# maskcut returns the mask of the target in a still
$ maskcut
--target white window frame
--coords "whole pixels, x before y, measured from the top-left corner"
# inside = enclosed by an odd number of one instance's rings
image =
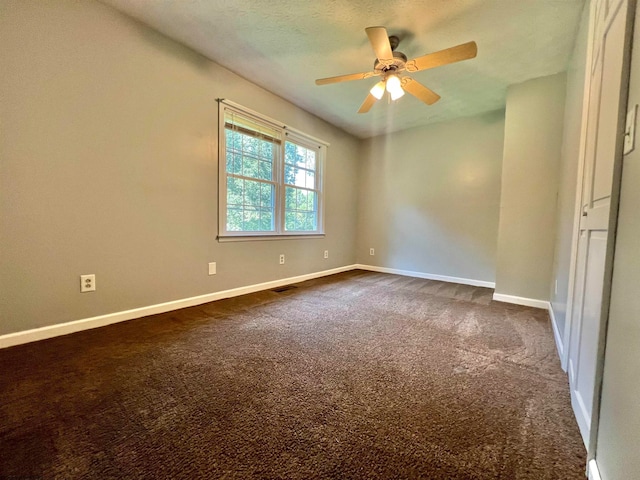
[[[313,238],[324,237],[325,232],[324,227],[325,194],[324,194],[326,158],[328,143],[247,108],[225,99],[219,99],[219,130],[218,141],[219,149],[218,162],[219,166],[218,231],[218,241],[269,240],[295,238]],[[266,126],[280,131],[281,146],[274,157],[272,181],[275,186],[274,199],[274,231],[230,231],[226,230],[227,222],[227,181],[226,158],[225,111],[236,112]],[[285,231],[285,222],[284,147],[287,141],[317,151],[316,158],[316,189],[311,189],[317,193],[317,230],[309,231]]]

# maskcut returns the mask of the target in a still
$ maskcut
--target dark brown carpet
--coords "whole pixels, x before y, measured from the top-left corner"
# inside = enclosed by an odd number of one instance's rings
[[[266,291],[0,351],[0,477],[29,478],[338,479],[582,479],[586,457],[570,407],[567,382],[557,358],[546,311],[491,302],[492,290],[392,275],[355,271],[303,283],[282,293]]]

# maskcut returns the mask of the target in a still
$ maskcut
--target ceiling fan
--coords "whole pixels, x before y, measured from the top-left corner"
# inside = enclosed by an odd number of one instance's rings
[[[473,41],[409,60],[403,53],[395,51],[400,41],[397,36],[388,36],[386,28],[379,26],[365,28],[365,30],[377,58],[375,62],[373,71],[318,79],[315,83],[321,85],[369,78],[375,76],[381,76],[382,80],[373,86],[357,113],[367,113],[375,102],[382,98],[386,89],[393,101],[404,95],[405,91],[416,97],[430,106],[439,100],[440,96],[409,76],[404,76],[400,74],[407,72],[411,73],[477,57],[477,45]]]

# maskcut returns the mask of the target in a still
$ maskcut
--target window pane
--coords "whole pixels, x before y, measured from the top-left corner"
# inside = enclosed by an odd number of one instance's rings
[[[316,168],[316,153],[315,151],[310,149],[306,149],[306,168],[311,170],[315,170]]]
[[[246,135],[242,135],[242,151],[246,154],[255,156],[258,152],[256,147],[259,141],[257,138],[248,136]]]
[[[285,184],[295,185],[295,181],[296,171],[297,169],[291,166],[292,165],[285,164],[284,179]]]
[[[230,128],[225,129],[226,141],[226,168],[228,173],[265,180],[273,180],[273,165],[275,144],[273,142],[235,131]]]
[[[255,209],[251,207],[245,207],[243,214],[243,231],[260,231],[260,219],[259,210]]]
[[[315,205],[316,197],[316,193],[314,192],[291,187],[286,187],[285,197],[285,206],[286,210],[310,211],[313,212],[316,210]]]
[[[274,231],[273,215],[274,189],[273,184],[232,177],[227,177],[227,231]]]
[[[264,140],[260,140],[260,157],[269,161],[270,162],[272,162],[273,158],[274,144],[270,142]]]
[[[312,189],[316,189],[315,180],[315,172],[285,164],[285,183],[291,185]]]
[[[263,210],[262,213],[260,223],[260,230],[263,231],[269,231],[273,230],[273,215],[271,211],[267,211]]]
[[[285,142],[285,163],[295,165],[297,156],[296,154],[297,152],[296,145],[290,142]]]
[[[242,209],[237,207],[228,206],[227,211],[227,231],[242,231]]]
[[[260,203],[261,207],[270,209],[273,207],[274,201],[273,203],[274,197],[274,189],[273,185],[267,184],[261,184],[261,196]]]
[[[259,164],[258,160],[252,157],[247,156],[243,156],[242,161],[242,169],[241,174],[247,177],[258,178],[258,164]]]
[[[314,189],[315,187],[315,173],[311,171],[305,170],[304,173],[305,173],[304,177],[305,181],[305,187],[310,189]]]
[[[285,142],[285,163],[295,166],[308,169],[314,171],[316,168],[316,153],[314,150],[289,142]]]
[[[242,157],[236,154],[231,151],[227,151],[226,156],[226,168],[228,173],[238,174],[242,174]]]
[[[227,204],[237,206],[243,204],[243,180],[231,177],[227,177]]]
[[[285,230],[290,231],[313,231],[317,230],[317,196],[316,192],[290,187],[286,187],[285,194]]]
[[[225,129],[225,141],[227,149],[239,150],[238,144],[239,134],[229,129]]]
[[[285,231],[317,231],[317,217],[314,213],[294,212],[287,212],[285,215]]]
[[[296,222],[295,213],[293,212],[286,212],[285,217],[285,230],[288,231],[295,231],[296,229]]]
[[[265,180],[271,180],[273,176],[272,171],[273,173],[273,167],[272,162],[268,161],[260,161],[259,168],[259,178]]]

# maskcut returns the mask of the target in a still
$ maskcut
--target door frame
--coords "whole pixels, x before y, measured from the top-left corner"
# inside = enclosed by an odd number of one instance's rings
[[[636,0],[591,0],[589,4],[589,27],[583,98],[576,194],[575,200],[567,302],[561,361],[562,367],[568,373],[571,331],[573,320],[578,263],[578,247],[583,206],[583,187],[586,171],[585,166],[586,160],[587,130],[592,71],[596,38],[597,6],[612,4],[614,9],[627,8],[626,27],[624,45],[622,74],[618,113],[618,127],[613,171],[608,231],[600,320],[600,330],[597,348],[593,403],[587,450],[588,455],[587,464],[596,457],[600,405],[606,345],[607,330],[613,268],[613,262],[622,172],[624,133],[628,98],[630,74],[631,49],[635,16]],[[607,32],[611,22],[610,17],[602,30]]]

